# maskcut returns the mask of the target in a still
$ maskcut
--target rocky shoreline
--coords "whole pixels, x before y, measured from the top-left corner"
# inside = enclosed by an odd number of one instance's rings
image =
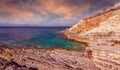
[[[66,30],[62,32],[69,40],[71,40],[79,42],[83,42],[87,43],[88,47],[86,47],[86,51],[90,51],[86,53],[89,54],[87,53],[91,54],[90,58],[93,63],[95,63],[96,66],[102,70],[120,70],[120,3],[117,4],[116,4],[103,10],[97,14],[95,15],[80,21],[79,23]]]
[[[57,48],[39,49],[41,48],[20,48],[1,45],[0,48],[0,70],[120,70],[120,3],[118,4],[117,4],[105,9],[96,15],[92,16],[81,21],[76,25],[62,32],[67,38],[67,39],[79,42],[81,42],[85,43],[89,46],[82,52],[67,49]]]
[[[12,47],[0,46],[0,70],[99,70],[99,68],[92,62],[90,58],[91,54],[86,54],[83,52],[76,51],[67,49],[58,48],[46,49],[30,48],[22,48]]]
[[[83,39],[70,37],[69,34],[65,34],[65,35],[68,39],[73,41],[80,42],[80,43],[83,42],[87,44],[87,46],[84,52],[85,57],[87,54],[87,57],[91,59],[92,62],[99,68],[101,69],[99,70],[120,70],[120,47],[118,47],[114,45],[99,44],[97,44],[97,42],[92,43],[94,42],[88,42],[88,41]]]

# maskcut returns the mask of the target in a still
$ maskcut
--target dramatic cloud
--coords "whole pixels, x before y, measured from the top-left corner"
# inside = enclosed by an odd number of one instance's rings
[[[119,0],[1,0],[0,3],[0,24],[1,26],[8,25],[18,25],[35,26],[39,25],[40,26],[45,26],[47,25],[54,26],[52,25],[57,26],[72,25],[76,23],[78,21],[85,16],[90,15],[92,11],[92,13],[93,13],[105,7],[113,4],[117,2],[119,2]]]

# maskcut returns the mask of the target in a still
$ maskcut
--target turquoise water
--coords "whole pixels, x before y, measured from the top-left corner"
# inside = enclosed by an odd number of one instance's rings
[[[62,37],[65,37],[58,32],[61,31],[65,29],[67,27],[38,27],[40,28],[36,27],[37,28],[33,27],[35,28],[31,27],[26,28],[24,27],[19,28],[21,27],[17,28],[0,28],[0,44],[3,44],[11,46],[26,47],[33,47],[42,48],[57,47],[67,48],[76,49],[83,49],[84,45],[82,45],[82,44],[70,41]]]

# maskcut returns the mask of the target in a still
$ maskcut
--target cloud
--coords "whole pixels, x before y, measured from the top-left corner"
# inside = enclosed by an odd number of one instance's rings
[[[7,22],[4,20],[9,20],[8,22],[19,24],[25,23],[32,22],[35,24],[36,22],[41,25],[42,22],[51,20],[51,24],[52,22],[52,21],[57,23],[56,19],[57,20],[61,20],[62,18],[62,24],[64,20],[65,22],[69,20],[71,21],[71,20],[76,22],[76,21],[80,19],[85,12],[90,12],[91,10],[95,10],[100,8],[98,7],[102,7],[100,6],[106,3],[110,5],[115,3],[120,1],[118,0],[1,0],[0,3],[0,22],[5,22],[3,21]]]

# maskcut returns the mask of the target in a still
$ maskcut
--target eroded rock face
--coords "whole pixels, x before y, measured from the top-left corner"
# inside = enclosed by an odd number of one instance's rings
[[[62,49],[39,49],[31,48],[27,49],[23,48],[8,48],[8,47],[6,48],[1,46],[0,49],[1,49],[0,54],[0,65],[1,63],[0,68],[2,70],[99,70],[99,68],[97,68],[95,64],[89,59],[84,57],[82,52],[75,51]]]
[[[118,47],[111,46],[101,45],[98,46],[97,44],[96,46],[94,45],[92,46],[87,48],[87,49],[92,51],[92,55],[91,58],[92,56],[91,60],[93,60],[93,61],[100,69],[105,70],[120,70],[120,48]]]
[[[99,12],[99,13],[89,17],[82,20],[80,20],[80,23],[79,21],[76,25],[72,26],[69,30],[68,28],[68,32],[73,33],[71,32],[76,33],[86,32],[92,29],[100,26],[100,22],[101,24],[102,22],[107,20],[117,14],[120,14],[120,3],[119,3],[117,4],[116,4],[110,7],[108,7]]]
[[[66,38],[70,39],[80,42],[85,42],[89,44],[89,48],[88,46],[86,50],[87,51],[89,52],[85,55],[91,55],[90,57],[97,66],[102,70],[120,70],[120,3],[119,3],[117,4],[116,4],[103,10],[97,14],[93,16],[87,18],[81,21],[77,24],[69,29],[68,29],[63,33],[68,37]]]

